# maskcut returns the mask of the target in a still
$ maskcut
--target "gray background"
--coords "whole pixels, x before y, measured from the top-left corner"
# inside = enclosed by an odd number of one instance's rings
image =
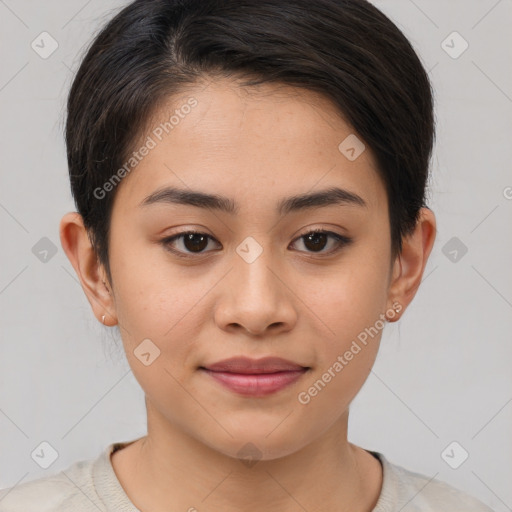
[[[386,326],[376,366],[350,409],[349,439],[360,446],[383,452],[394,464],[446,481],[474,495],[499,512],[512,509],[512,397],[512,342],[512,222],[512,72],[512,0],[375,0],[375,4],[394,20],[415,46],[432,78],[436,92],[437,138],[429,197],[438,222],[437,238],[419,293],[399,323]],[[0,127],[1,133],[0,210],[1,244],[0,285],[0,489],[64,469],[77,460],[95,457],[111,442],[134,439],[146,433],[144,397],[127,364],[115,330],[98,325],[72,267],[61,248],[57,226],[63,214],[74,209],[68,183],[63,132],[65,98],[84,45],[124,1],[52,0],[48,1],[0,0]],[[48,469],[41,468],[30,455],[45,440],[60,454]],[[45,30],[59,43],[56,51],[44,60],[30,45]],[[470,454],[456,470],[447,464],[441,454],[453,440]],[[56,254],[41,262],[32,249],[45,236],[56,246]],[[470,45],[462,55],[452,58],[463,48],[461,39],[447,37],[456,30]],[[452,461],[460,457],[461,447],[449,453]],[[468,251],[462,256],[462,243]]]

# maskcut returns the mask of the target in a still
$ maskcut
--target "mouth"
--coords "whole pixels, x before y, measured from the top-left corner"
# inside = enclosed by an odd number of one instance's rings
[[[266,396],[286,388],[301,378],[310,368],[295,363],[281,358],[271,357],[256,360],[244,357],[236,357],[199,367],[199,370],[215,380],[219,384],[237,394],[254,397]]]

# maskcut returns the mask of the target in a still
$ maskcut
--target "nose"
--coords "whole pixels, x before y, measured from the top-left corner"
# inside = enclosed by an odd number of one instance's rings
[[[235,255],[232,269],[223,281],[223,287],[219,296],[215,310],[215,321],[219,328],[229,332],[235,332],[241,330],[254,336],[277,335],[278,333],[291,330],[297,322],[297,312],[294,306],[294,294],[292,287],[291,278],[280,271],[280,265],[271,259],[270,255],[266,250],[256,260],[249,263],[239,256]]]

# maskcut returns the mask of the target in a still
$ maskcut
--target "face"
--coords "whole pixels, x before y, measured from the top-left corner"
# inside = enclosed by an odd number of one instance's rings
[[[392,268],[387,196],[368,147],[357,157],[339,149],[340,143],[354,133],[326,99],[304,90],[273,85],[244,89],[232,81],[218,81],[195,87],[171,101],[155,115],[151,130],[140,139],[151,149],[123,179],[116,193],[111,220],[110,255],[115,310],[129,363],[152,411],[150,430],[176,429],[220,452],[234,457],[247,442],[255,444],[264,460],[280,457],[302,449],[340,421],[370,372],[378,350],[385,315],[394,304],[388,290]],[[306,370],[282,372],[276,377],[231,377],[203,370],[217,362],[239,356],[255,359],[280,357]],[[221,204],[203,199],[193,204],[176,200],[176,194],[160,194],[144,204],[147,197],[168,188],[217,196]],[[179,113],[167,134],[162,126],[178,108]],[[290,199],[314,194],[312,201]],[[323,193],[336,189],[343,191],[328,197]]]

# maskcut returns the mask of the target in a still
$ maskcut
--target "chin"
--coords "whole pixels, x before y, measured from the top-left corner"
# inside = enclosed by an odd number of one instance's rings
[[[302,437],[297,437],[298,427],[292,430],[284,428],[282,425],[276,428],[277,422],[273,427],[269,429],[258,430],[252,425],[240,425],[238,430],[229,430],[233,437],[225,436],[217,443],[210,437],[207,441],[203,440],[209,447],[226,456],[239,459],[249,467],[253,465],[258,461],[270,461],[288,456],[300,450],[308,444],[308,440]]]

